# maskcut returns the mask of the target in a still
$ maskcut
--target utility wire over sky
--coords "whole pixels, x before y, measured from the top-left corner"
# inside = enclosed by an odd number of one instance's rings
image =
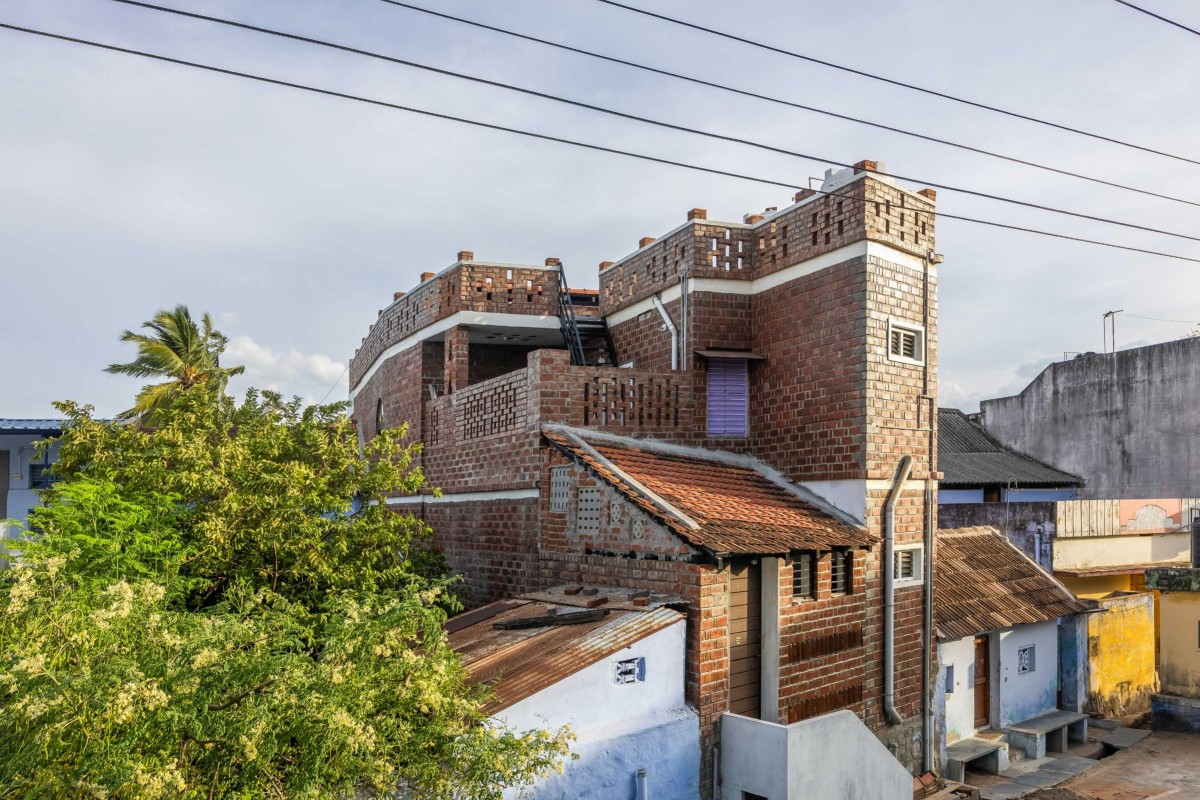
[[[801,110],[922,140],[1037,169],[1110,187],[1200,208],[1200,202],[1156,192],[1104,179],[1001,153],[823,109],[671,71],[491,25],[414,5],[400,0],[379,0],[387,4],[465,25],[505,35],[589,57],[710,88]]]
[[[600,3],[754,47],[896,86],[970,106],[1103,141],[1189,163],[1200,165],[1200,160],[1132,143],[1021,113],[1005,109],[857,69],[760,42],[724,31],[625,4],[616,0],[595,0]]]
[[[524,94],[637,122],[807,160],[852,169],[853,164],[824,156],[808,154],[738,137],[710,132],[555,95],[502,82],[448,70],[346,45],[217,17],[162,6],[136,0],[112,0],[117,3],[228,26],[327,48]],[[1199,242],[1200,237],[1138,224],[1059,208],[973,189],[940,183],[925,178],[886,172],[878,174],[947,191],[1112,225]]]
[[[198,69],[211,72],[367,104],[491,130],[495,130],[621,156],[722,176],[793,189],[802,189],[802,185],[748,175],[579,141],[426,110],[380,100],[176,58],[172,57],[0,22],[0,28],[9,30]],[[931,212],[932,216],[1059,239],[1200,264],[1199,258],[1141,248],[1000,222],[940,212]],[[866,201],[847,196],[847,200],[865,204]],[[818,191],[818,194],[834,195],[838,193]]]
[[[1200,30],[1195,29],[1180,23],[1124,0],[1115,0],[1115,2],[1146,15],[1193,34],[1200,36]]]

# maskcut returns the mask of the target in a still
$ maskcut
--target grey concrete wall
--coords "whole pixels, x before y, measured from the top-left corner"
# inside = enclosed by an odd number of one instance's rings
[[[1000,502],[996,503],[968,503],[944,505],[938,504],[938,527],[943,530],[983,525],[992,526],[1000,530],[1024,553],[1048,571],[1052,571],[1052,542],[1056,532],[1056,502]]]
[[[912,776],[853,712],[842,710],[786,726],[725,713],[721,721],[721,782],[720,797],[724,800],[743,800],[745,791],[773,800],[805,800],[843,798],[858,800],[909,800],[912,796]]]
[[[1017,396],[982,401],[982,426],[1001,442],[1086,479],[1080,498],[1149,497],[1200,497],[1200,338],[1192,338],[1104,355],[1083,357],[1050,365]]]

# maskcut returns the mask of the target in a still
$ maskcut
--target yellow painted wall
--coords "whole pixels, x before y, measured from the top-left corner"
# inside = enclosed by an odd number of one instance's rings
[[[1087,577],[1060,577],[1061,582],[1073,593],[1080,597],[1086,597],[1094,599],[1115,592],[1133,591],[1131,575],[1120,574],[1114,575]]]
[[[1161,673],[1163,692],[1193,697],[1200,697],[1200,592],[1174,592],[1164,591],[1160,593],[1161,655]]]
[[[1088,711],[1114,717],[1149,709],[1150,695],[1158,689],[1155,655],[1155,610],[1153,593],[1146,592],[1102,599],[1098,601],[1104,612],[1090,615],[1088,619],[1088,646],[1089,682]]]
[[[1125,534],[1107,536],[1071,538],[1059,536],[1054,540],[1053,565],[1055,570],[1094,568],[1122,565],[1186,560],[1189,554],[1190,532],[1180,532],[1168,534],[1145,535]]]

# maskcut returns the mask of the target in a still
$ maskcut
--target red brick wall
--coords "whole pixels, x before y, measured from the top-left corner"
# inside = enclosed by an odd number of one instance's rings
[[[422,510],[424,519],[433,529],[451,567],[463,577],[467,592],[466,603],[473,607],[533,590],[539,585],[538,522],[538,498],[464,502],[425,503]]]

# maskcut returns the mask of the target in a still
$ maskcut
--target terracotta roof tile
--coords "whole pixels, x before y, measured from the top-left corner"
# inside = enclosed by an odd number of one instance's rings
[[[1014,625],[1041,622],[1090,611],[1093,607],[1080,599],[1012,544],[995,527],[978,527],[938,531],[934,575],[936,628],[940,639],[952,640]]]
[[[645,441],[615,437],[587,438],[587,431],[572,431],[604,459],[600,460],[559,430],[544,429],[543,433],[556,446],[659,520],[690,544],[718,555],[786,553],[797,550],[827,550],[833,547],[870,547],[879,539],[863,527],[850,524],[788,490],[753,466],[748,458],[743,466],[693,450],[685,452]],[[693,528],[623,477],[622,472],[696,524]],[[612,470],[603,460],[610,462],[620,472]]]

